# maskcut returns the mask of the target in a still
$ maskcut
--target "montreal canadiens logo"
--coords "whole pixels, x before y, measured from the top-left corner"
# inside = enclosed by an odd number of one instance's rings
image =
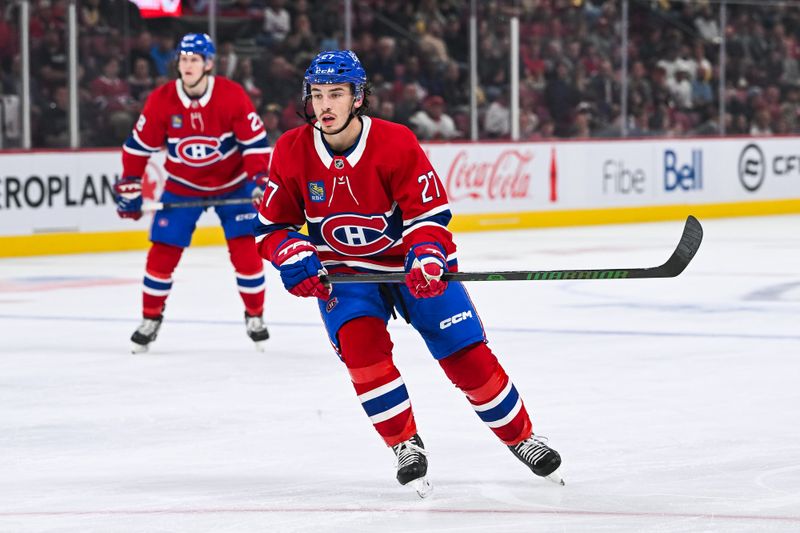
[[[392,246],[395,242],[384,233],[388,227],[388,223],[385,217],[381,215],[374,215],[370,216],[351,214],[344,214],[330,217],[324,220],[320,227],[322,237],[328,246],[339,254],[353,256],[368,256],[377,254]]]
[[[219,149],[221,144],[219,140],[215,138],[196,136],[183,138],[176,146],[177,155],[185,164],[195,167],[200,167],[212,164],[221,159],[222,155]]]

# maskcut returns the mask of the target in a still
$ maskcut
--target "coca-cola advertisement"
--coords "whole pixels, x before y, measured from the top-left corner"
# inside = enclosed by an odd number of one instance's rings
[[[501,144],[479,145],[458,144],[454,145],[427,145],[426,150],[447,191],[449,199],[455,212],[496,212],[525,210],[555,202],[556,198],[557,179],[555,152],[545,145],[523,144]]]
[[[528,197],[531,178],[531,163],[533,159],[533,154],[531,150],[506,149],[502,151],[491,161],[471,159],[467,149],[460,149],[456,155],[443,178],[447,192],[451,201],[458,201],[466,198],[477,199],[490,199],[523,198]]]

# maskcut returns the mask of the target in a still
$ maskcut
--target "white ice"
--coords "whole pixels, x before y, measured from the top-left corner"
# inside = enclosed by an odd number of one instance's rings
[[[130,355],[127,340],[138,323],[144,251],[0,260],[0,532],[480,532],[575,531],[641,532],[706,531],[742,532],[800,531],[800,216],[704,220],[705,240],[694,262],[677,279],[469,283],[492,346],[525,400],[535,427],[563,455],[564,488],[531,475],[480,421],[443,374],[412,329],[396,321],[391,324],[396,362],[408,385],[421,434],[429,451],[434,494],[424,501],[394,480],[393,456],[377,436],[357,402],[345,370],[326,341],[315,303],[288,295],[269,264],[266,319],[272,335],[265,354],[256,352],[245,334],[241,306],[225,248],[189,248],[177,271],[160,336],[147,355]],[[661,264],[679,240],[682,222],[458,235],[461,270],[635,267]]]

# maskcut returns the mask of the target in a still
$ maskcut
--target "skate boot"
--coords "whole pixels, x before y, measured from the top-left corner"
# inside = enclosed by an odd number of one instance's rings
[[[261,316],[251,316],[245,312],[245,316],[246,330],[249,337],[253,340],[258,351],[264,351],[264,343],[269,337],[268,330]]]
[[[516,457],[532,470],[532,472],[538,476],[544,477],[552,481],[561,485],[565,484],[557,470],[561,464],[561,458],[558,453],[547,445],[547,437],[533,435],[514,446],[509,446],[509,448]]]
[[[131,345],[132,353],[136,354],[148,351],[149,344],[155,341],[163,319],[163,315],[159,315],[156,319],[144,318],[141,324],[135,331],[131,337],[132,344]]]
[[[402,485],[410,484],[421,498],[427,497],[432,491],[432,486],[428,481],[426,477],[428,462],[427,464],[426,452],[422,441],[417,433],[408,440],[391,447],[397,458],[397,480]]]

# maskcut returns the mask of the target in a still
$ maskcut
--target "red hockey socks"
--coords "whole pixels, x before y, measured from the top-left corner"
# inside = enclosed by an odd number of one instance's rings
[[[514,445],[529,437],[533,431],[530,419],[520,396],[497,359],[485,343],[478,343],[457,352],[439,361],[447,376],[465,395],[478,415],[491,430],[507,445]]]
[[[143,318],[156,319],[162,314],[165,302],[170,292],[172,285],[172,274],[178,263],[184,249],[154,241],[148,253],[143,284]]]
[[[417,432],[409,397],[404,382],[392,360],[392,345],[385,323],[380,319],[373,317],[360,317],[352,320],[343,325],[339,331],[340,352],[350,374],[352,382],[363,408],[377,431],[389,447],[409,439]]]
[[[263,261],[256,248],[254,237],[250,236],[243,236],[228,240],[227,244],[231,262],[235,268],[237,280],[237,286],[245,307],[247,314],[251,316],[262,316],[264,308],[265,282],[263,267]]]

